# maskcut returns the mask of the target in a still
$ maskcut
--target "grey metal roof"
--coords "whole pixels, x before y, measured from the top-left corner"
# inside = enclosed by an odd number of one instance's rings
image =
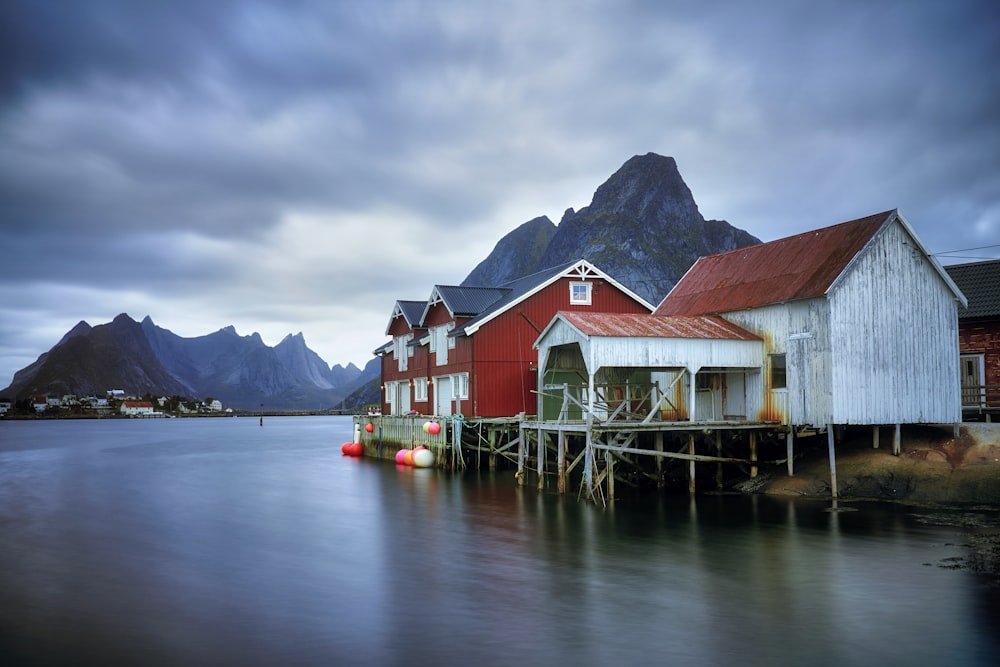
[[[397,304],[402,314],[412,329],[419,326],[421,317],[426,303],[425,301],[407,300],[408,301],[399,300]]]
[[[456,286],[450,286],[438,285],[434,288],[453,317],[473,317],[487,309],[504,297],[509,290],[503,288]]]
[[[943,267],[968,300],[968,308],[959,307],[958,315],[960,319],[1000,316],[1000,260],[985,261],[954,265]]]
[[[552,278],[561,274],[577,264],[581,260],[575,260],[565,264],[549,268],[514,280],[493,289],[504,290],[503,296],[482,310],[472,319],[450,332],[448,336],[455,336],[462,335],[468,327],[472,327],[510,304],[519,300],[522,296],[548,281]]]

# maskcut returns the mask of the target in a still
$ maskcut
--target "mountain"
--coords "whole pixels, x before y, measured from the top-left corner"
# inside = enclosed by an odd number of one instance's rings
[[[374,358],[363,371],[352,365],[332,369],[314,352],[308,348],[301,333],[288,336],[273,348],[266,345],[257,333],[241,337],[231,325],[205,336],[184,338],[156,325],[148,316],[139,324],[123,313],[109,324],[92,327],[85,322],[79,323],[50,350],[29,366],[15,374],[12,384],[0,394],[25,398],[36,394],[59,395],[103,395],[107,389],[123,389],[130,394],[177,395],[195,399],[215,398],[233,409],[257,409],[262,403],[268,410],[329,409],[342,403],[345,397],[379,374],[378,360]]]
[[[541,268],[545,252],[556,233],[558,227],[546,216],[541,216],[524,223],[501,239],[487,258],[473,269],[462,284],[472,286],[482,286],[493,287],[517,278],[537,272]]]
[[[123,313],[109,323],[91,328],[86,322],[80,322],[50,350],[33,363],[15,374],[11,385],[0,393],[12,397],[27,397],[37,394],[60,396],[68,394],[85,395],[104,395],[107,390],[127,387],[134,394],[141,395],[149,391],[170,395],[185,395],[190,388],[178,381],[159,361],[140,325]]]
[[[628,159],[595,193],[590,205],[579,210],[567,209],[557,227],[543,216],[523,224],[502,239],[487,258],[472,271],[462,284],[470,286],[496,286],[534,272],[581,258],[587,259],[654,305],[658,303],[699,257],[759,243],[758,239],[724,221],[704,219],[673,158],[649,153]]]

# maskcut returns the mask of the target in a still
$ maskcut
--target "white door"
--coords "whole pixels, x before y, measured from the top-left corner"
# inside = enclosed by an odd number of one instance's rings
[[[441,416],[450,416],[452,413],[452,381],[451,376],[434,377],[434,414]]]
[[[742,370],[738,372],[727,372],[725,375],[725,399],[724,418],[735,418],[746,419],[746,391],[745,374]]]
[[[410,397],[410,388],[408,382],[400,382],[397,386],[397,405],[399,406],[399,410],[397,414],[405,414],[409,412],[411,408]]]

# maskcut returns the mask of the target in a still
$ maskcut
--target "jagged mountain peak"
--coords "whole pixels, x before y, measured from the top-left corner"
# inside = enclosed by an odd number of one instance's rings
[[[496,286],[538,271],[582,258],[589,260],[651,303],[658,303],[698,257],[758,243],[758,239],[724,221],[706,221],[699,211],[691,191],[684,182],[674,158],[651,153],[631,157],[595,191],[591,204],[577,211],[567,208],[558,226],[545,228],[541,217],[526,223],[503,238],[488,257],[469,274],[463,285]],[[543,230],[548,234],[530,235],[533,230]]]
[[[684,218],[702,219],[692,194],[681,176],[674,158],[650,153],[644,155],[631,157],[610,178],[595,191],[590,207],[616,213],[626,212],[639,217],[662,214]]]
[[[363,373],[353,366],[336,373],[313,351],[307,347],[302,332],[286,336],[283,343],[273,348],[266,346],[258,333],[240,337],[232,325],[210,334],[191,338],[184,338],[154,324],[148,315],[139,324],[123,312],[111,322],[93,327],[82,321],[64,336],[60,344],[40,356],[34,363],[18,372],[3,394],[18,397],[45,394],[59,396],[69,393],[81,395],[102,395],[108,388],[122,388],[133,394],[179,395],[194,399],[217,398],[227,407],[251,409],[263,403],[272,409],[318,409],[337,405],[347,395],[378,374],[378,366]]]

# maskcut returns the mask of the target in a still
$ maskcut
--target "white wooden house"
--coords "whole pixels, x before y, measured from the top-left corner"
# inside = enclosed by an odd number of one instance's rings
[[[896,209],[822,229],[699,259],[650,316],[558,314],[534,343],[539,352],[539,416],[553,419],[560,390],[573,382],[587,389],[574,398],[599,419],[621,407],[609,387],[649,386],[630,398],[627,412],[634,418],[715,422],[734,421],[804,426],[956,423],[961,420],[957,309],[967,301]]]

